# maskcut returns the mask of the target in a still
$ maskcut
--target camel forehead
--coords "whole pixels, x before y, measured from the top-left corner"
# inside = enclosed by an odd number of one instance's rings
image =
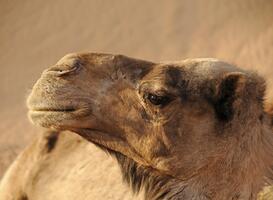
[[[180,61],[161,62],[160,66],[164,68],[165,67],[174,67],[178,69],[182,72],[189,72],[196,75],[205,76],[216,77],[222,74],[233,72],[244,72],[245,74],[245,71],[233,65],[217,59],[215,58],[196,58],[192,59],[187,59]]]
[[[158,87],[162,87],[162,85],[166,85],[167,87],[171,86],[173,88],[179,88],[188,86],[188,87],[193,89],[199,87],[203,88],[204,87],[211,82],[215,83],[215,81],[220,80],[227,74],[233,72],[237,72],[241,73],[248,74],[248,72],[246,72],[233,65],[224,62],[213,58],[199,58],[197,59],[189,59],[180,61],[164,62],[159,63],[154,65],[153,69],[142,79],[143,82],[150,81],[154,83],[155,85],[159,84]]]

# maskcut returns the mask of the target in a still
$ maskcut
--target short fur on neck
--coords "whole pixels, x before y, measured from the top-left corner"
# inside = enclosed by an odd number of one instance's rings
[[[187,200],[191,199],[198,200],[205,200],[214,199],[215,195],[209,193],[211,192],[205,190],[211,186],[198,182],[200,178],[204,180],[205,175],[201,175],[200,177],[193,177],[192,180],[180,180],[171,176],[163,174],[157,170],[150,167],[142,166],[130,158],[120,153],[107,148],[99,144],[95,144],[100,148],[111,155],[116,158],[121,169],[124,181],[129,185],[135,194],[137,194],[141,191],[144,191],[144,197],[148,200],[160,200],[164,199],[171,200],[182,199]],[[273,140],[271,128],[266,126],[259,137],[260,147],[264,147],[254,154],[263,154],[261,159],[258,161],[253,161],[253,166],[247,166],[251,168],[260,168],[257,173],[262,176],[260,180],[264,179],[265,180],[260,186],[260,188],[256,188],[256,183],[250,183],[245,185],[238,185],[239,190],[230,193],[228,184],[226,186],[228,197],[222,197],[225,199],[239,200],[244,199],[255,200],[257,197],[257,192],[268,182],[272,182],[272,170],[270,170],[270,166],[272,166],[272,154],[273,150],[272,145]],[[249,169],[244,169],[247,171],[245,175],[250,173]],[[236,172],[236,174],[240,174],[241,172]],[[216,193],[217,199],[219,198]],[[209,180],[215,180],[213,178]]]

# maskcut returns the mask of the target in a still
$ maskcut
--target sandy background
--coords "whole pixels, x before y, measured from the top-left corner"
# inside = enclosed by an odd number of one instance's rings
[[[51,65],[67,53],[84,51],[117,53],[154,61],[167,60],[179,60],[191,57],[216,57],[239,65],[245,68],[256,70],[267,79],[270,88],[273,84],[273,0],[238,0],[234,1],[226,0],[156,0],[152,1],[128,0],[111,1],[103,0],[19,0],[0,0],[0,135],[0,177],[19,152],[39,133],[39,128],[32,126],[27,119],[25,104],[25,100],[31,87],[39,77],[42,70]],[[102,171],[110,171],[112,179],[121,179],[118,170],[111,159],[99,152],[93,146],[95,160],[93,173],[97,183],[101,183],[106,189],[111,188],[111,184],[102,182],[110,178]],[[273,101],[273,89],[267,92],[268,101]],[[99,171],[102,166],[105,170]]]

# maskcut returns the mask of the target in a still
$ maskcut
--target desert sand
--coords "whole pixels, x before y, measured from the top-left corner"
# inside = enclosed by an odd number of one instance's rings
[[[53,64],[68,52],[106,52],[125,55],[154,61],[177,60],[194,57],[215,57],[235,64],[244,68],[254,70],[266,78],[268,84],[267,97],[266,101],[273,103],[273,0],[240,0],[236,1],[222,0],[180,0],[165,1],[161,0],[133,1],[80,0],[28,0],[24,1],[6,0],[0,0],[0,102],[0,178],[9,165],[30,141],[39,134],[41,128],[32,126],[27,118],[27,110],[25,104],[26,98],[32,86],[39,77],[43,69]],[[94,199],[130,199],[131,195],[127,187],[121,184],[121,177],[115,161],[90,144],[94,158],[92,162],[94,170],[90,172],[94,178],[90,184],[94,192]]]

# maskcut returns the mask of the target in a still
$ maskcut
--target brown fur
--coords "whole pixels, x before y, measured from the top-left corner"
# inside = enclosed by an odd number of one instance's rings
[[[71,130],[115,156],[120,164],[124,178],[136,193],[144,188],[146,199],[224,199],[256,199],[258,193],[265,184],[264,178],[270,177],[272,162],[272,149],[273,139],[269,115],[263,111],[264,81],[258,75],[240,69],[229,64],[213,59],[192,59],[174,63],[155,63],[134,59],[119,55],[101,54],[72,54],[64,57],[54,66],[46,70],[34,87],[28,102],[31,120],[36,124],[57,130]],[[46,136],[44,157],[50,159],[57,141],[57,136]],[[28,180],[39,181],[44,160],[33,164],[32,176],[28,176]],[[161,101],[151,100],[153,96]]]

